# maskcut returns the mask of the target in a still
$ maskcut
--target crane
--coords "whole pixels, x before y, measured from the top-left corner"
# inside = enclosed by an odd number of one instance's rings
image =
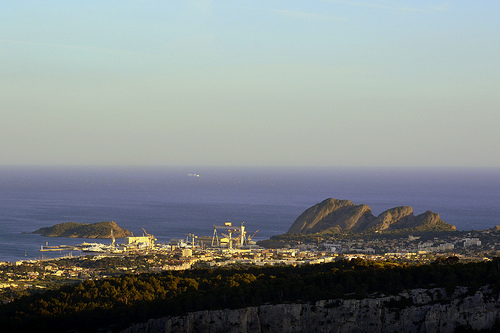
[[[189,239],[191,236],[192,240],[192,244],[191,242],[192,247],[195,247],[195,242],[196,238],[197,238],[199,237],[194,234],[190,233],[185,235],[187,236],[186,239],[186,243],[189,243]]]
[[[256,243],[251,241],[252,239],[256,234],[259,230],[255,231],[251,236],[246,237],[244,236],[243,240],[246,246],[247,245],[253,245]],[[245,234],[247,233],[245,230]]]
[[[245,222],[241,222],[241,226],[233,226],[231,222],[225,222],[224,225],[214,225],[214,232],[212,240],[212,246],[217,245],[215,246],[220,246],[220,241],[216,230],[224,231],[228,234],[220,233],[228,239],[229,244],[229,248],[232,249],[233,241],[237,241],[234,245],[239,248],[244,244],[244,236],[246,232],[243,223]],[[237,234],[239,235],[233,238],[232,233]]]
[[[239,241],[241,238],[241,233],[239,236],[235,237],[232,236],[233,232],[237,232],[239,230],[235,229],[227,229],[228,234],[222,233],[221,234],[228,239],[229,244],[228,245],[229,247],[227,248],[232,249],[233,247],[233,241]],[[237,247],[239,247],[239,243],[240,242],[236,243]]]
[[[149,239],[149,246],[152,247],[154,246],[154,241],[158,240],[152,235],[146,232],[146,231],[143,227],[142,229],[144,233],[144,237],[150,238]]]
[[[248,237],[248,242],[252,240],[252,239],[256,234],[259,230],[256,230],[252,235]]]
[[[115,239],[113,230],[111,227],[111,236],[112,240],[111,247],[110,245],[111,250],[115,250]]]

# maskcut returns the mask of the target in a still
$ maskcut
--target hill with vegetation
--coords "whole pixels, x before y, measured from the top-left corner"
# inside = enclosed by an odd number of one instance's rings
[[[385,211],[378,216],[373,215],[370,207],[364,204],[357,205],[348,200],[341,200],[330,198],[309,208],[298,217],[287,232],[289,234],[313,234],[327,231],[334,232],[374,233],[383,232],[403,232],[401,231],[416,232],[455,231],[456,227],[441,220],[439,215],[430,211],[415,216],[412,207],[408,206],[396,207]]]
[[[112,238],[111,229],[115,238],[123,238],[131,235],[131,232],[126,229],[119,227],[115,222],[111,221],[111,222],[104,221],[92,224],[71,222],[60,223],[50,227],[41,228],[33,232],[33,233],[48,237],[86,238],[105,238],[107,239]]]

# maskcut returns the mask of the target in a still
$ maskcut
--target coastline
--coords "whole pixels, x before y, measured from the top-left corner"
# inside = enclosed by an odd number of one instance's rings
[[[39,257],[38,248],[47,242],[52,243],[54,239],[24,234],[34,230],[67,221],[90,223],[106,220],[115,221],[122,227],[133,231],[143,227],[165,243],[174,238],[185,238],[185,234],[212,235],[212,225],[230,221],[243,221],[254,230],[259,230],[256,240],[268,239],[272,236],[286,232],[296,218],[307,208],[328,197],[346,198],[356,203],[366,203],[376,216],[391,207],[411,205],[417,215],[429,210],[439,213],[443,221],[457,226],[458,230],[484,230],[500,223],[500,170],[493,168],[414,168],[276,168],[158,167],[146,168],[54,167],[0,167],[0,250],[0,260],[13,260]],[[189,177],[187,173],[196,173],[201,177]]]

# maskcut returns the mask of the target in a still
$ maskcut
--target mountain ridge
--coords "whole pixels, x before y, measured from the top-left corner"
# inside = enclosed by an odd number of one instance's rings
[[[455,231],[456,227],[441,220],[440,215],[429,210],[419,215],[415,215],[412,206],[401,206],[392,208],[382,212],[379,216],[374,216],[370,207],[365,204],[357,205],[348,200],[344,200],[329,198],[305,210],[295,221],[286,233],[291,234],[311,234],[333,229],[340,231],[364,232],[369,231],[375,232],[390,231],[406,229],[412,229],[420,231]]]

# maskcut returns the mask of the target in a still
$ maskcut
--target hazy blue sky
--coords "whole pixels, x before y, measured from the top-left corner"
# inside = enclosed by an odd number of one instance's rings
[[[2,1],[0,5],[0,164],[99,165],[201,165],[433,166],[500,166],[500,1],[357,1],[283,0],[145,1],[119,0],[45,1]]]

